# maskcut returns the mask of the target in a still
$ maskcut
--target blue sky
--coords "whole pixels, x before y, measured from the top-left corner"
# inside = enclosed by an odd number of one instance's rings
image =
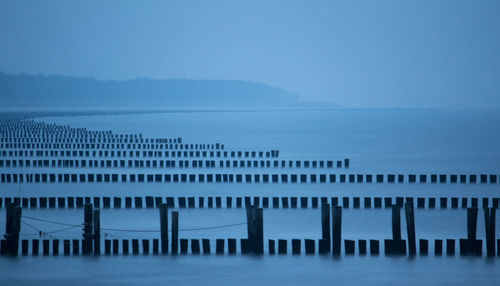
[[[500,107],[500,1],[421,0],[339,1],[216,1],[13,1],[1,0],[0,5],[0,70],[12,73],[53,74],[87,76],[103,79],[124,79],[140,77],[162,78],[215,79],[234,79],[261,82],[295,92],[305,101],[325,101],[351,106],[385,107],[400,106],[453,106]]]

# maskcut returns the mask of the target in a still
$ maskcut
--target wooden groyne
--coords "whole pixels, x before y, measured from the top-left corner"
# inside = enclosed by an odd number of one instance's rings
[[[225,197],[220,196],[212,197],[173,197],[151,196],[119,197],[74,197],[70,196],[64,197],[0,197],[0,208],[5,207],[10,203],[23,208],[83,208],[85,203],[91,203],[98,208],[158,208],[163,202],[170,208],[240,208],[250,205],[265,208],[319,208],[323,203],[330,202],[334,206],[340,206],[344,208],[365,209],[376,208],[390,208],[395,205],[401,207],[406,203],[414,205],[419,209],[438,209],[479,208],[499,208],[500,198],[476,197],[362,197],[269,197],[254,196],[234,197],[229,196]]]
[[[4,172],[0,173],[0,183],[104,183],[244,183],[263,184],[267,183],[294,184],[300,183],[323,184],[382,184],[380,183],[393,184],[397,182],[389,180],[391,174],[354,174],[298,173],[294,174],[284,173],[266,173],[262,174],[248,173],[207,173],[205,174],[195,173],[91,173],[87,172],[83,173],[54,173],[36,172],[34,173],[22,171],[24,172]],[[498,184],[500,176],[495,174],[489,175],[464,175],[464,178],[470,178],[458,181],[449,179],[459,175],[441,175],[443,180],[429,183],[434,184]],[[409,178],[413,175],[401,175],[402,179],[397,181],[398,184],[408,183],[412,184],[416,183],[403,178]],[[425,184],[429,182],[421,180],[420,184]],[[476,180],[479,176],[480,181]],[[376,178],[375,182],[372,178]]]
[[[200,230],[246,225],[248,236],[243,238],[219,238],[215,239],[199,238],[178,238],[183,229],[179,228],[178,211],[170,211],[165,203],[159,205],[160,224],[157,231],[159,238],[147,239],[102,239],[100,231],[114,229],[101,229],[99,209],[94,209],[92,204],[84,203],[83,224],[73,226],[83,228],[82,238],[60,240],[55,238],[47,239],[20,239],[21,220],[37,219],[22,215],[22,209],[12,203],[7,203],[6,234],[1,241],[0,250],[1,255],[65,256],[90,255],[190,255],[233,255],[237,254],[270,255],[313,255],[317,254],[338,256],[361,255],[378,256],[382,254],[389,256],[429,256],[429,239],[416,239],[414,205],[406,202],[403,207],[392,205],[392,237],[382,241],[374,239],[364,239],[354,240],[343,238],[342,231],[342,207],[325,203],[321,204],[321,214],[320,219],[322,234],[321,238],[268,239],[266,244],[264,238],[264,222],[263,209],[252,205],[246,206],[246,223],[200,228]],[[467,208],[467,238],[459,239],[451,238],[431,240],[435,255],[455,256],[457,252],[461,256],[483,256],[483,244],[488,257],[500,256],[500,239],[495,238],[495,220],[496,212],[494,208],[484,208],[486,243],[476,237],[478,208]],[[401,234],[401,209],[405,212],[407,235],[405,240]],[[141,232],[141,230],[120,230],[122,231]]]

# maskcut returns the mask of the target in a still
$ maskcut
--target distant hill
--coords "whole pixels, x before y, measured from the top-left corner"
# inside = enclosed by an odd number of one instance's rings
[[[271,106],[295,106],[299,105],[297,94],[291,93],[278,88],[255,82],[224,80],[197,80],[175,79],[162,80],[150,79],[137,79],[122,81],[102,81],[89,78],[62,76],[52,76],[0,73],[0,105],[6,106],[127,106],[186,107]]]

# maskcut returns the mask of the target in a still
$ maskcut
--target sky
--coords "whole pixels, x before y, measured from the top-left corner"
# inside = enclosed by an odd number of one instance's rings
[[[102,0],[74,1],[16,1],[0,0],[0,71],[11,73],[50,74],[82,76],[104,79],[127,79],[141,77],[161,79],[173,78],[242,80],[260,82],[298,93],[301,100],[330,102],[349,107],[428,107],[441,106],[464,107],[500,107],[500,0],[467,1],[457,0],[383,0],[317,1],[313,0],[193,1],[106,1]]]

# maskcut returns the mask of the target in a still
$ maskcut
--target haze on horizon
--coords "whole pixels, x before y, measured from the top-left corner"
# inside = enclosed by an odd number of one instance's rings
[[[192,79],[241,80],[262,83],[296,93],[302,101],[321,101],[334,103],[349,107],[425,107],[440,106],[463,107],[500,107],[500,1],[492,0],[475,1],[451,0],[421,1],[394,0],[320,1],[115,1],[30,1],[0,1],[0,71],[9,73],[50,74],[90,77],[100,79],[131,79],[140,77],[160,79],[181,78]]]

